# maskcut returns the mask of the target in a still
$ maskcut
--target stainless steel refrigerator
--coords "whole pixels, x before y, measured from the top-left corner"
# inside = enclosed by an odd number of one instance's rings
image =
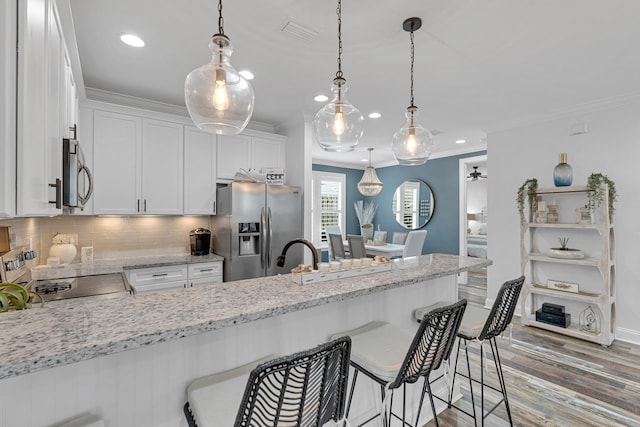
[[[276,267],[276,261],[286,243],[292,240],[303,236],[302,205],[302,192],[299,187],[243,182],[233,182],[228,185],[217,187],[217,214],[212,217],[213,230],[213,249],[215,253],[224,257],[224,281],[229,281],[268,276],[288,272],[302,262],[303,245],[293,245],[288,250],[284,267]]]

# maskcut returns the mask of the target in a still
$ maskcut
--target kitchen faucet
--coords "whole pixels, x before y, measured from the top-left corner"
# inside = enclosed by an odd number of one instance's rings
[[[309,241],[305,239],[298,238],[290,241],[284,247],[281,255],[277,259],[277,266],[283,267],[285,263],[285,257],[286,253],[290,246],[296,243],[300,243],[305,245],[311,250],[313,259],[313,269],[316,270],[318,269],[318,254],[317,250],[313,244]]]

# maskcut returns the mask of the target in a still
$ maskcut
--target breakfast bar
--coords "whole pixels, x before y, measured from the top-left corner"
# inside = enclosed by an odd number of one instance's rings
[[[195,378],[229,369],[270,354],[285,354],[309,348],[325,341],[330,334],[356,327],[372,320],[383,320],[409,328],[416,328],[411,313],[415,307],[457,297],[457,274],[490,265],[490,260],[439,254],[432,254],[414,258],[394,260],[391,270],[363,276],[304,285],[294,283],[290,274],[183,289],[177,289],[106,299],[90,297],[54,302],[28,310],[0,314],[0,325],[5,337],[0,356],[0,425],[48,426],[88,413],[100,416],[107,425],[166,426],[181,425],[186,386]]]

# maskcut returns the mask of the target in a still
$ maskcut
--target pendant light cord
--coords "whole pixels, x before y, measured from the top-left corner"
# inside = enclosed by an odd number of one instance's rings
[[[343,48],[342,47],[341,29],[342,25],[341,12],[341,0],[338,0],[338,4],[336,12],[338,17],[338,58],[337,62],[338,66],[338,70],[336,73],[336,78],[342,78],[343,74],[341,68],[342,63],[341,62],[341,57]]]
[[[224,35],[224,31],[223,26],[224,22],[222,14],[222,0],[219,0],[218,5],[218,11],[219,15],[218,22],[218,28],[219,26],[218,34]]]
[[[410,98],[410,107],[414,107],[414,33],[412,30],[410,33],[410,40],[411,52],[410,61],[411,65],[410,70],[410,83],[411,81],[410,90],[411,93]]]

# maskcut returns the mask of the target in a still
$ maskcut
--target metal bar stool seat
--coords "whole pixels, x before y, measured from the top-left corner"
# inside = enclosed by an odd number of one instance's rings
[[[389,398],[392,405],[393,391],[403,386],[403,402],[402,417],[383,407],[383,413],[376,414],[361,425],[365,424],[382,415],[384,422],[390,422],[392,417],[400,419],[406,424],[406,383],[415,383],[421,376],[424,380],[414,425],[418,423],[425,396],[428,392],[432,411],[437,426],[438,422],[428,375],[438,369],[443,361],[448,359],[466,304],[466,300],[462,300],[454,304],[438,308],[426,314],[415,334],[394,325],[385,322],[375,321],[356,329],[337,334],[332,337],[347,335],[352,339],[351,365],[354,369],[352,384],[347,406],[347,417],[353,396],[358,374],[361,372],[380,385],[381,397],[384,404]]]
[[[230,426],[238,427],[251,426],[287,426],[320,427],[331,421],[338,423],[343,420],[348,375],[351,341],[349,337],[343,337],[308,350],[276,359],[268,357],[234,369],[195,380],[187,387],[187,401],[183,408],[189,427]],[[229,409],[239,407],[236,413]]]

